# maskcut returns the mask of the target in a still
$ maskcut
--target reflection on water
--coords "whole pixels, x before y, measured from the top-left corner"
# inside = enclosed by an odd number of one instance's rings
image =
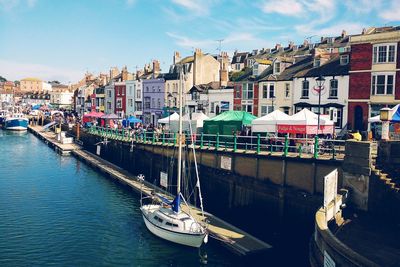
[[[139,209],[138,197],[128,190],[111,181],[78,161],[73,157],[62,157],[34,136],[25,132],[10,132],[0,130],[0,234],[0,266],[44,266],[48,265],[91,266],[115,265],[124,266],[198,266],[207,262],[207,266],[229,266],[237,264],[233,256],[211,242],[199,251],[195,249],[179,246],[160,239],[151,234],[144,225]]]

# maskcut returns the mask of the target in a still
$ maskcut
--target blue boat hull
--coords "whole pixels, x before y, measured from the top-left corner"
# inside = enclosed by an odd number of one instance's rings
[[[4,126],[6,130],[14,130],[18,131],[27,130],[28,124],[28,119],[22,118],[16,118],[14,119],[7,119],[5,122]]]

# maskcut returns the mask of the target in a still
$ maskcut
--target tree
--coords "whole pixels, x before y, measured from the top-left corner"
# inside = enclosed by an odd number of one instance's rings
[[[7,80],[7,79],[1,76],[0,77],[0,82],[6,82]]]

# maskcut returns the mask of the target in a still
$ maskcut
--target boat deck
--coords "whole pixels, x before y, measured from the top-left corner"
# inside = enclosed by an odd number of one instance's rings
[[[56,134],[53,132],[42,132],[42,126],[30,126],[29,130],[36,135],[47,142],[51,142],[55,146],[62,151],[66,151],[69,153],[86,162],[87,164],[109,176],[130,187],[135,191],[150,196],[154,190],[150,185],[144,184],[137,180],[137,178],[125,170],[87,151],[81,149],[81,147],[75,144],[61,144],[56,139]],[[241,256],[244,256],[256,253],[264,252],[272,248],[272,246],[264,242],[232,225],[209,213],[205,212],[203,217],[200,210],[196,209],[190,209],[190,214],[198,220],[205,220],[209,222],[208,227],[211,237],[215,237],[223,245],[235,253]],[[187,206],[183,204],[183,208],[187,213],[189,209]]]

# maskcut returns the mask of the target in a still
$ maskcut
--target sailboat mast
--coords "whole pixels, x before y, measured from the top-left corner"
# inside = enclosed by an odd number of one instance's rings
[[[182,99],[183,79],[183,69],[181,69],[180,74],[179,96],[179,123],[178,142],[178,166],[177,185],[177,195],[178,197],[181,191],[181,184],[182,164],[182,115],[183,117],[182,110]]]

